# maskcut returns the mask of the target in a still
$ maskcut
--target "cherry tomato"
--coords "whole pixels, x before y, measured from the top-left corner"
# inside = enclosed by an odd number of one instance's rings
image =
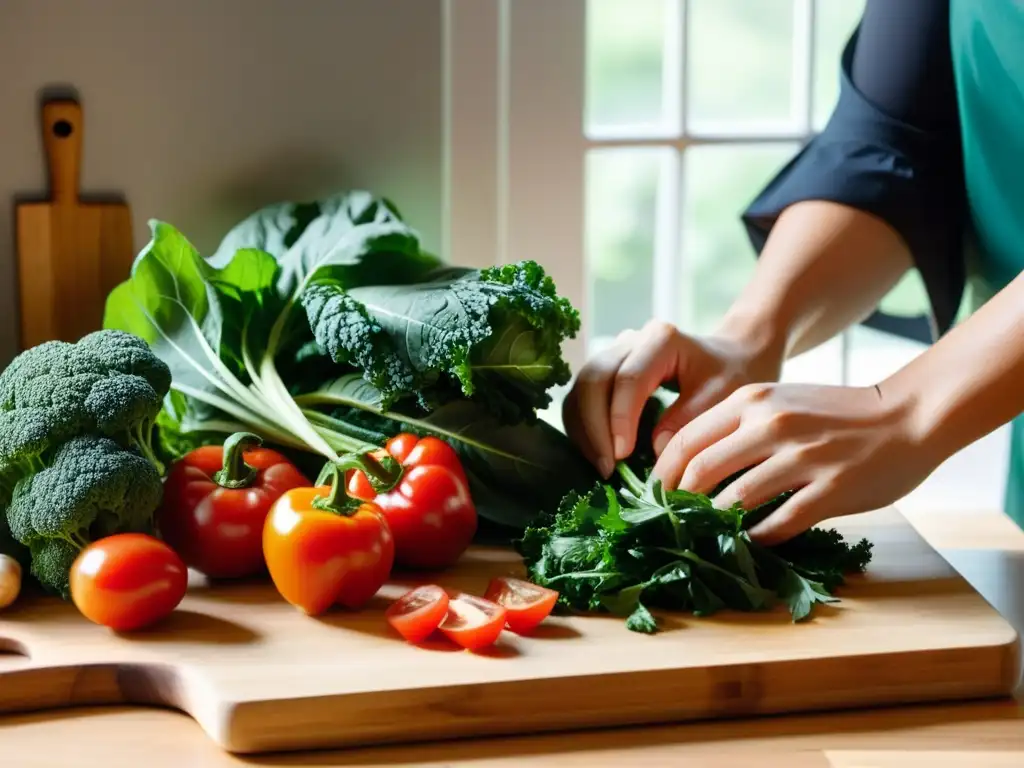
[[[507,612],[505,608],[489,600],[468,594],[460,594],[449,600],[447,616],[440,626],[440,630],[451,640],[464,648],[471,650],[479,650],[491,645],[497,640],[505,625]]]
[[[336,490],[344,481],[336,468],[333,485],[314,488],[296,488],[286,492],[273,505],[266,519],[263,538],[264,557],[272,580],[284,599],[309,615],[319,615],[336,603],[355,610],[373,598],[390,574],[394,559],[394,542],[386,519],[376,504],[363,502],[354,507],[346,506]]]
[[[418,587],[406,593],[392,604],[385,613],[385,617],[391,626],[410,643],[419,644],[435,632],[447,615],[450,597],[442,587],[430,584]]]
[[[403,433],[388,441],[387,450],[401,465],[401,476],[388,478],[388,470],[381,468],[378,479],[395,483],[388,491],[376,495],[365,473],[358,470],[349,477],[348,488],[349,495],[363,499],[372,498],[386,515],[395,539],[396,565],[408,569],[442,569],[456,562],[472,541],[477,529],[477,513],[469,492],[465,473],[455,451],[448,443],[433,437],[418,438],[414,435]]]
[[[187,565],[212,578],[224,579],[251,576],[263,571],[265,566],[262,546],[264,522],[272,504],[288,489],[311,486],[310,481],[279,452],[251,446],[260,442],[260,437],[247,433],[237,433],[227,439],[223,446],[204,446],[190,452],[171,467],[165,482],[164,499],[156,518],[161,537],[177,551]]]
[[[118,631],[129,631],[148,626],[166,617],[177,607],[186,593],[188,577],[186,565],[169,546],[154,537],[138,533],[124,533],[102,538],[86,546],[74,561],[70,570],[70,590],[73,603],[87,619]]]
[[[508,577],[499,577],[491,580],[485,594],[486,599],[495,602],[507,610],[506,622],[509,629],[519,634],[526,634],[542,622],[552,611],[559,596],[559,592],[520,579]]]

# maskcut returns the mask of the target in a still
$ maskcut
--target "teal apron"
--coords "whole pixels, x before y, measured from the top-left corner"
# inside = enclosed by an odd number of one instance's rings
[[[972,232],[968,261],[970,310],[976,309],[1024,270],[1024,0],[951,0],[950,34],[963,137],[965,174]],[[1009,474],[1006,493],[1006,512],[1024,528],[1024,416],[1020,416],[1012,423]]]

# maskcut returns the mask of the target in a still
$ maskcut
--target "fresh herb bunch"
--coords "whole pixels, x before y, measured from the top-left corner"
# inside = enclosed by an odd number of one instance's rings
[[[659,626],[649,609],[688,611],[703,617],[722,609],[758,612],[783,602],[797,622],[809,617],[816,603],[834,602],[833,593],[849,573],[862,572],[870,561],[872,545],[866,539],[851,545],[835,530],[814,528],[776,548],[765,548],[751,541],[746,531],[754,520],[781,503],[781,498],[749,513],[739,507],[716,509],[708,496],[678,490],[666,492],[658,481],[643,483],[625,463],[618,465],[621,487],[598,483],[588,494],[568,493],[556,513],[527,528],[517,545],[532,582],[559,590],[561,607],[576,611],[603,611],[628,618],[625,626],[634,631],[654,634]]]

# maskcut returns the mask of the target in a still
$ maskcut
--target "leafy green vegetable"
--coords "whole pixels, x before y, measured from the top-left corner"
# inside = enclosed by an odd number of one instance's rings
[[[136,453],[124,449],[112,440],[94,436],[79,436],[67,441],[57,450],[49,464],[38,472],[21,479],[16,486],[6,514],[15,539],[27,546],[31,554],[31,573],[46,588],[67,598],[69,594],[69,568],[80,550],[94,540],[118,533],[136,531],[151,532],[154,513],[162,498],[162,486],[158,472],[152,463]]]
[[[560,591],[560,605],[577,611],[605,611],[627,618],[628,629],[650,633],[658,629],[650,608],[687,611],[703,617],[724,609],[755,611],[767,609],[782,601],[796,622],[808,618],[815,604],[834,601],[833,590],[843,584],[847,573],[863,571],[871,557],[871,545],[866,539],[850,546],[835,530],[813,529],[776,548],[766,549],[751,541],[746,533],[746,512],[738,507],[717,510],[707,496],[680,491],[664,491],[658,482],[643,484],[624,462],[618,469],[624,483],[621,488],[598,484],[586,494],[568,493],[555,513],[528,527],[516,545],[534,582]]]
[[[376,447],[400,427],[447,438],[466,459],[474,499],[481,516],[501,525],[520,528],[571,488],[586,488],[597,478],[567,438],[537,419],[536,409],[550,403],[549,388],[570,378],[559,347],[579,329],[579,316],[537,264],[527,261],[483,271],[447,267],[420,249],[417,237],[389,202],[358,191],[311,204],[270,206],[233,229],[212,259],[205,260],[180,231],[163,222],[151,222],[153,237],[135,261],[131,277],[108,296],[104,325],[143,337],[174,374],[172,388],[158,420],[161,450],[172,459],[198,444],[223,440],[223,434],[250,430],[284,450],[312,453],[333,462],[342,453]]]
[[[161,465],[154,455],[152,431],[171,382],[170,371],[142,339],[120,331],[108,330],[89,334],[76,343],[49,341],[20,353],[0,376],[0,550],[21,560],[44,585],[63,593],[68,572],[59,570],[92,538],[114,530],[152,530],[152,514],[159,500]],[[86,511],[80,499],[101,497],[108,493],[106,469],[116,463],[125,468],[122,479],[135,482],[115,488],[116,502],[108,505],[110,514],[96,515],[88,522],[71,522]]]
[[[336,284],[323,285],[306,297],[310,322],[319,344],[330,352],[335,362],[344,363],[361,354],[369,358],[361,367],[371,370],[387,401],[414,394],[425,409],[452,398],[453,392],[485,402],[494,413],[511,422],[531,420],[535,409],[550,405],[549,388],[567,383],[572,373],[560,354],[563,340],[576,334],[580,328],[579,313],[563,298],[557,296],[552,281],[536,263],[524,262],[480,271],[454,268],[438,269],[411,285],[378,285],[344,289]],[[324,296],[331,293],[348,301],[333,301],[334,311],[324,311],[332,302]],[[378,369],[392,372],[389,378],[378,376]],[[372,329],[364,329],[369,319]]]

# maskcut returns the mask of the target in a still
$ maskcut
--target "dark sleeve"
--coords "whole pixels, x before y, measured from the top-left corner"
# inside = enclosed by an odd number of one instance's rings
[[[965,280],[963,241],[967,206],[964,185],[959,120],[949,34],[949,0],[868,0],[861,22],[845,48],[841,60],[839,101],[825,129],[799,152],[761,192],[742,215],[753,245],[760,253],[777,218],[786,207],[804,200],[825,200],[845,204],[877,216],[894,228],[906,243],[926,286],[933,312],[934,336],[949,329],[959,308]],[[877,315],[868,324],[885,326],[884,318]]]

